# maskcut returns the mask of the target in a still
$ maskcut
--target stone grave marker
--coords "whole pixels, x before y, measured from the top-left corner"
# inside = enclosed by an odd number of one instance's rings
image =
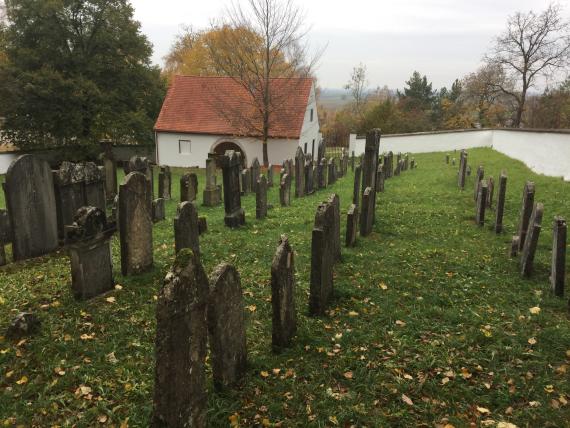
[[[519,218],[518,232],[519,240],[519,251],[521,251],[524,245],[531,215],[532,214],[535,194],[535,186],[534,182],[526,181],[523,191],[522,202]]]
[[[355,169],[354,177],[353,194],[353,198],[352,203],[356,205],[357,206],[359,205],[361,180],[362,170],[362,165],[358,164]]]
[[[544,208],[542,203],[535,203],[533,209],[529,222],[524,244],[521,253],[521,274],[525,277],[529,277],[533,270],[533,264],[539,238]]]
[[[499,181],[499,185],[497,199],[495,223],[495,233],[501,233],[503,230],[503,219],[505,203],[506,196],[507,176],[505,172],[503,171],[500,176]]]
[[[376,186],[377,192],[384,192],[385,188],[385,179],[383,166],[382,164],[378,165],[376,180]]]
[[[304,194],[307,195],[313,194],[313,174],[312,161],[308,160],[305,163],[304,170],[305,180],[304,178],[305,185]]]
[[[366,188],[362,196],[362,203],[360,207],[360,235],[364,237],[369,235],[372,231],[373,223],[373,194],[371,186]]]
[[[116,161],[113,155],[111,149],[101,154],[100,159],[104,169],[105,183],[105,193],[108,201],[112,201],[117,194],[118,181],[117,180],[117,168]]]
[[[207,158],[206,161],[206,184],[205,188],[203,192],[203,205],[210,207],[219,205],[221,202],[221,188],[216,182],[216,166],[214,158]]]
[[[158,222],[164,220],[165,220],[166,216],[165,215],[165,200],[162,198],[158,198],[152,201],[152,208],[153,222]]]
[[[330,158],[328,161],[328,185],[333,185],[336,181],[336,175],[334,159]]]
[[[281,179],[280,186],[280,202],[281,206],[289,206],[290,204],[291,181],[289,174],[284,173]]]
[[[58,235],[60,239],[64,238],[65,227],[73,224],[75,215],[78,209],[89,204],[86,203],[84,184],[85,180],[84,168],[79,164],[64,161],[61,165],[59,170],[53,171],[54,191],[56,205],[58,229]]]
[[[335,260],[333,235],[335,227],[334,208],[331,204],[325,203],[319,205],[315,218],[315,224],[312,232],[311,255],[310,291],[309,304],[309,314],[313,316],[318,315],[323,315],[327,309],[329,301],[333,293],[333,268]]]
[[[272,350],[276,352],[291,345],[292,338],[295,335],[297,326],[295,298],[295,280],[294,253],[286,236],[282,235],[271,265],[272,317]]]
[[[0,209],[0,266],[7,264],[7,259],[5,250],[5,246],[11,242],[11,236],[10,223],[8,213],[6,209]]]
[[[161,166],[158,178],[158,188],[159,198],[167,200],[171,200],[171,172],[169,166]]]
[[[267,171],[267,184],[269,188],[272,187],[273,187],[273,174],[274,176],[273,165],[271,164],[269,164]]]
[[[358,212],[358,206],[352,203],[347,213],[347,217],[346,236],[345,243],[346,247],[352,247],[355,245],[356,241],[358,226],[359,219]]]
[[[365,206],[360,206],[361,213],[366,211],[368,213],[372,216],[372,225],[375,221],[376,191],[376,186],[378,163],[381,133],[379,129],[373,129],[367,133],[366,137],[364,158],[362,165],[362,193],[368,187],[370,187],[371,211],[370,213]],[[366,234],[361,234],[362,236],[366,236]]]
[[[200,255],[199,236],[199,225],[198,214],[195,206],[192,202],[186,201],[179,204],[176,215],[174,219],[174,231],[175,249],[176,253],[180,252],[183,248],[188,248],[192,249],[193,253],[198,256]]]
[[[478,197],[479,191],[479,187],[484,177],[484,169],[482,165],[480,165],[477,170],[476,176],[475,176],[474,197],[473,199],[476,201]]]
[[[319,189],[323,189],[327,187],[327,179],[328,175],[327,172],[328,167],[326,158],[322,157],[319,164],[320,170],[319,183]]]
[[[485,180],[481,180],[478,187],[478,195],[476,205],[476,211],[475,220],[476,224],[480,226],[484,226],[485,216],[485,211],[487,204],[487,199],[488,185]]]
[[[264,219],[267,215],[268,208],[267,197],[267,178],[263,175],[259,175],[256,184],[256,219]]]
[[[257,157],[255,157],[252,162],[252,164],[250,169],[251,191],[251,192],[255,193],[257,189],[257,184],[259,177],[261,173],[261,169],[259,161]]]
[[[245,213],[241,205],[240,182],[240,173],[241,157],[239,153],[231,150],[225,152],[225,155],[221,158],[222,162],[223,178],[224,204],[225,214],[224,221],[226,226],[231,227],[238,227],[245,224]]]
[[[192,202],[197,199],[198,189],[198,179],[195,173],[186,172],[180,179],[180,202],[184,202],[187,201]]]
[[[251,184],[251,170],[249,169],[243,169],[241,174],[242,186],[242,194],[246,194],[251,192],[252,191]]]
[[[328,197],[327,203],[333,207],[334,227],[332,234],[333,246],[333,253],[336,261],[340,261],[341,259],[340,229],[340,200],[338,194],[334,193]]]
[[[494,195],[494,186],[495,182],[493,177],[489,177],[487,181],[488,187],[486,204],[488,208],[492,208]]]
[[[559,297],[564,297],[565,279],[566,270],[565,267],[566,256],[567,236],[567,224],[565,219],[559,216],[554,218],[553,229],[553,242],[552,253],[551,274],[550,279],[552,292]]]
[[[304,181],[305,175],[304,173],[305,157],[301,148],[302,147],[298,147],[295,156],[295,197],[300,197],[304,196],[304,187],[305,189]]]

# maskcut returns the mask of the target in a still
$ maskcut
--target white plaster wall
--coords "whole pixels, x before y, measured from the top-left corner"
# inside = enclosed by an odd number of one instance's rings
[[[305,143],[307,143],[307,152],[310,153],[316,154],[320,138],[316,98],[314,85],[312,85],[301,131],[299,140],[298,141],[298,145],[304,150]],[[311,119],[310,114],[312,108],[313,112],[313,121],[309,120]],[[313,140],[315,143],[313,152]]]
[[[15,153],[0,153],[0,174],[6,174],[7,171],[9,167],[13,160],[17,158],[19,154]]]

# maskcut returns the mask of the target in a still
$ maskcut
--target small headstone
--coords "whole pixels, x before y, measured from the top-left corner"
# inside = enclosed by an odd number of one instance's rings
[[[207,318],[212,364],[212,370],[214,385],[217,389],[232,385],[239,381],[245,373],[247,364],[246,337],[244,313],[244,308],[240,278],[238,273],[234,266],[223,263],[216,267],[210,276],[211,289],[208,301]]]
[[[456,164],[456,158],[453,158],[452,161],[452,166],[455,166]]]
[[[153,222],[158,222],[164,220],[165,220],[165,201],[163,198],[159,198],[154,200],[153,199],[152,206]]]
[[[294,253],[286,236],[282,235],[276,252],[273,259],[271,268],[272,314],[272,348],[276,352],[283,348],[289,347],[296,330],[295,282]]]
[[[566,267],[565,269],[567,238],[567,224],[565,219],[559,216],[554,218],[553,229],[553,242],[552,253],[551,274],[550,279],[552,292],[559,297],[564,297]]]
[[[208,279],[198,257],[187,249],[178,253],[172,270],[167,274],[159,294],[156,309],[155,375],[152,419],[150,425],[154,427],[206,427],[207,395],[205,364],[207,349],[207,333],[206,312],[209,290]]]
[[[118,184],[117,177],[117,165],[114,157],[111,150],[107,150],[106,152],[102,154],[100,158],[104,169],[105,181],[105,193],[108,201],[112,201],[117,194],[117,188]]]
[[[284,174],[281,179],[280,186],[280,202],[281,206],[289,206],[290,204],[291,181],[291,179],[289,175],[288,174]]]
[[[241,157],[239,153],[231,150],[225,152],[225,155],[221,158],[222,162],[223,176],[224,205],[225,213],[224,221],[226,226],[234,228],[245,224],[245,214],[241,205],[240,182],[240,173]]]
[[[251,191],[251,192],[255,193],[257,189],[257,184],[259,177],[261,173],[261,170],[259,161],[257,157],[255,157],[252,162],[251,168],[250,169]]]
[[[539,238],[544,208],[542,203],[535,203],[533,209],[529,222],[524,244],[521,253],[521,274],[525,277],[529,277],[533,270],[533,264]]]
[[[373,211],[374,209],[372,188],[367,186],[362,196],[362,200],[360,216],[360,235],[364,237],[369,235],[372,231],[373,223]]]
[[[243,169],[241,173],[241,191],[244,195],[251,192],[251,171],[248,169]]]
[[[512,238],[510,250],[510,257],[513,258],[517,256],[519,251],[519,246],[520,240],[519,236],[516,235],[512,237]]]
[[[486,205],[487,205],[487,199],[488,185],[485,180],[481,180],[478,187],[478,193],[476,207],[476,211],[475,220],[476,224],[480,226],[484,226]]]
[[[376,184],[376,188],[377,192],[384,192],[385,186],[385,179],[383,165],[379,165],[377,171]]]
[[[221,202],[221,188],[216,182],[216,169],[215,160],[212,158],[207,158],[206,161],[206,184],[205,188],[203,192],[203,205],[210,207],[219,205]]]
[[[358,210],[358,206],[352,203],[347,213],[346,239],[345,242],[346,247],[353,247],[356,242],[357,233],[359,221]]]
[[[470,165],[468,165],[466,169],[466,173],[467,177],[471,176],[472,170]]]
[[[499,185],[498,192],[496,209],[495,226],[495,233],[501,233],[503,230],[503,219],[505,203],[506,196],[507,176],[505,172],[502,172],[499,179]]]
[[[355,169],[354,177],[353,194],[353,198],[352,203],[356,205],[357,206],[359,205],[360,193],[361,181],[362,169],[362,165],[358,164]]]
[[[446,154],[445,160],[447,165],[448,164],[449,164],[450,159],[450,155],[448,154]]]
[[[19,339],[30,336],[36,333],[40,330],[41,326],[41,322],[39,318],[34,314],[30,312],[20,312],[12,319],[7,329],[5,334],[6,338],[11,339]]]
[[[186,248],[192,249],[193,253],[198,256],[200,255],[199,236],[199,225],[198,214],[195,205],[191,202],[186,201],[178,205],[177,213],[174,219],[174,230],[175,250],[177,253]]]
[[[171,172],[169,166],[161,166],[158,178],[158,189],[159,198],[162,198],[166,200],[171,200]]]
[[[492,208],[494,193],[494,179],[493,177],[489,177],[488,181],[488,185],[487,196],[486,204],[488,208]]]
[[[180,198],[180,202],[184,202],[187,201],[192,202],[197,199],[198,189],[198,179],[196,173],[185,173],[180,179],[180,190],[181,194]]]
[[[519,239],[519,251],[521,251],[524,245],[526,238],[526,234],[529,226],[529,222],[533,209],[534,200],[535,192],[535,187],[534,182],[527,181],[524,186],[522,200],[522,204],[519,217],[518,233]]]
[[[267,180],[265,176],[259,174],[256,184],[256,219],[264,219],[267,215],[268,206],[267,201]]]

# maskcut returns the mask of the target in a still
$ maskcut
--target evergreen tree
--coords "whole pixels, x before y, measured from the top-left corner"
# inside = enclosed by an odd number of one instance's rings
[[[431,109],[436,94],[432,87],[432,83],[428,83],[427,77],[424,74],[423,78],[418,71],[414,71],[409,80],[405,82],[407,86],[404,89],[403,97],[406,97],[406,107],[409,109],[414,109],[427,110]],[[401,92],[399,95],[402,96]]]

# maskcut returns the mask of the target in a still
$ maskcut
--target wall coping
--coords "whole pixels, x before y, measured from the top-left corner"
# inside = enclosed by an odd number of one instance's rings
[[[570,134],[570,129],[540,129],[520,128],[516,129],[510,128],[469,128],[467,129],[445,130],[421,132],[392,134],[382,134],[381,138],[400,137],[410,136],[433,135],[442,134],[461,133],[470,132],[493,131],[520,132],[541,133],[562,134],[566,135]],[[356,139],[364,139],[366,136],[358,135],[357,134]]]

